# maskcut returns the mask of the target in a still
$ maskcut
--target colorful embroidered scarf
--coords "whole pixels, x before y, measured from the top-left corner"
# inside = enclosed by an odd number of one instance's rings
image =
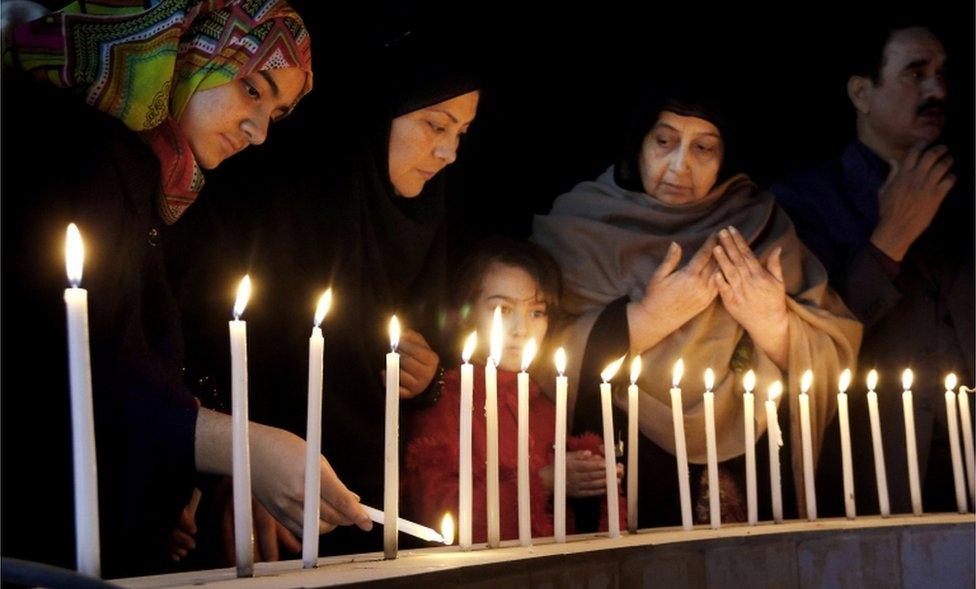
[[[203,185],[203,175],[177,122],[194,91],[211,89],[261,70],[296,67],[308,74],[302,96],[310,90],[312,82],[310,38],[300,16],[283,0],[105,0],[100,2],[80,1],[14,30],[4,56],[5,63],[55,85],[75,89],[88,104],[122,121],[126,126],[139,133],[158,158],[161,166],[159,213],[164,222],[172,224],[192,204]]]

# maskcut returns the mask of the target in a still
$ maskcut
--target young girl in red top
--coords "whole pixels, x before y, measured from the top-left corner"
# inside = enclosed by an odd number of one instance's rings
[[[500,505],[500,530],[502,539],[518,538],[517,461],[517,374],[520,369],[523,347],[533,338],[542,350],[550,320],[557,311],[561,288],[559,270],[548,254],[532,243],[496,237],[483,243],[469,259],[459,281],[458,288],[464,334],[476,328],[479,342],[474,359],[473,421],[472,428],[473,502],[473,542],[487,541],[485,392],[483,371],[494,309],[500,306],[504,325],[504,350],[498,369],[498,409]],[[458,511],[460,369],[455,368],[445,373],[442,395],[432,408],[413,414],[409,430],[412,435],[406,451],[402,487],[404,516],[435,527],[447,511],[456,519]],[[532,536],[553,536],[552,502],[555,406],[533,380],[529,385],[529,451]],[[584,497],[604,495],[606,490],[601,440],[594,436],[568,440],[567,465],[567,496]],[[567,528],[573,532],[572,512],[568,510]],[[626,526],[626,513],[621,513],[621,523]],[[618,464],[618,479],[623,475],[622,465]],[[607,529],[604,513],[601,529]]]

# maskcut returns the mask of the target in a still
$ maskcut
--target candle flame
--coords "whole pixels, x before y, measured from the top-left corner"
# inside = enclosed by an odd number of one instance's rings
[[[675,364],[673,368],[672,379],[672,387],[677,388],[680,382],[683,375],[684,370],[684,366],[683,359],[679,359]]]
[[[235,303],[233,311],[234,319],[239,320],[245,309],[251,294],[251,283],[249,275],[245,275],[239,284]]]
[[[601,373],[601,378],[604,383],[606,383],[612,379],[616,374],[622,365],[624,361],[626,356],[622,356],[613,362],[604,369]]]
[[[477,331],[473,331],[467,338],[464,345],[462,353],[462,359],[464,363],[468,363],[475,350],[477,343]]]
[[[755,389],[756,383],[756,376],[754,371],[750,369],[744,376],[743,381],[743,385],[745,390],[750,393]]]
[[[913,382],[913,373],[911,369],[905,369],[902,375],[902,379],[903,389],[907,391],[910,390]]]
[[[446,545],[450,545],[454,543],[455,525],[453,518],[449,512],[443,516],[441,524],[441,535],[443,538],[443,543]]]
[[[494,311],[490,336],[490,359],[495,366],[499,365],[501,361],[503,350],[503,328],[500,305]]]
[[[556,350],[554,360],[557,371],[559,376],[563,376],[565,372],[567,364],[567,359],[565,350],[561,347]]]
[[[84,250],[82,239],[79,231],[77,227],[74,223],[70,223],[67,228],[66,235],[65,256],[67,277],[72,287],[78,287],[81,281],[83,268]]]
[[[952,392],[956,388],[957,382],[957,376],[953,373],[949,373],[945,379],[945,385],[946,391]]]
[[[636,384],[641,372],[642,368],[642,362],[641,357],[638,355],[633,358],[631,363],[630,374],[630,380],[632,384]]]
[[[777,380],[770,385],[768,389],[768,400],[773,401],[781,395],[783,390],[783,386],[781,382]]]
[[[813,379],[813,375],[812,371],[808,369],[803,374],[801,378],[801,393],[806,394],[809,390],[812,384]]]
[[[537,345],[534,338],[530,338],[523,349],[521,365],[521,371],[523,372],[527,371],[537,352]]]
[[[866,383],[869,391],[874,391],[877,386],[878,382],[878,375],[877,370],[873,369],[869,371],[867,376]]]
[[[317,305],[314,318],[314,325],[317,327],[321,325],[331,306],[332,300],[332,289],[330,288],[323,293],[318,302]]]
[[[704,375],[704,380],[706,391],[711,391],[714,386],[715,378],[714,371],[710,368],[706,368]]]
[[[401,329],[400,322],[394,313],[389,324],[389,330],[391,349],[395,352],[398,346],[401,333]]]
[[[852,379],[852,374],[850,369],[845,369],[839,376],[838,388],[840,393],[845,393],[849,387]]]

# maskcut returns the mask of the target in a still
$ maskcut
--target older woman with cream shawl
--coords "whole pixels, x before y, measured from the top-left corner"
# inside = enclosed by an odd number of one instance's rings
[[[778,398],[780,423],[787,439],[797,499],[797,514],[804,515],[798,399],[800,376],[809,368],[815,374],[810,399],[814,455],[818,454],[824,430],[836,411],[836,384],[841,370],[854,367],[862,328],[828,285],[824,267],[798,240],[792,223],[768,192],[761,192],[745,174],[727,174],[727,133],[718,109],[705,101],[673,98],[647,113],[623,159],[594,181],[583,182],[556,200],[550,213],[535,218],[533,239],[553,254],[565,275],[565,305],[571,317],[558,336],[570,358],[570,407],[577,433],[600,415],[595,385],[601,368],[622,354],[640,355],[644,368],[639,380],[639,425],[642,435],[660,450],[673,455],[675,442],[669,391],[673,366],[679,358],[684,360],[684,425],[689,461],[698,465],[706,462],[701,376],[708,367],[715,371],[715,408],[718,461],[727,461],[745,454],[741,373],[750,368],[757,373],[756,439],[767,430],[762,406],[769,385],[781,379],[787,392]],[[616,386],[614,404],[626,412],[626,387]],[[641,517],[642,525],[663,522]],[[722,482],[723,505],[727,490]]]

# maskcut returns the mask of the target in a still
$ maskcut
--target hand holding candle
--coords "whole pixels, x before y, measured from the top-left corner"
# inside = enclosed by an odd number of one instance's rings
[[[565,373],[567,362],[565,350],[561,347],[556,351],[554,360],[557,372],[556,383],[556,404],[554,468],[554,536],[557,543],[565,542],[566,534],[566,439],[567,417],[567,394],[568,382]]]
[[[850,369],[845,369],[839,377],[837,398],[838,404],[838,417],[840,433],[842,460],[843,486],[845,506],[845,514],[848,519],[854,519],[856,515],[855,497],[852,461],[852,455],[848,409],[848,396],[846,392],[850,384],[852,376]]]
[[[607,500],[608,530],[609,537],[615,538],[620,536],[619,523],[619,512],[616,461],[612,412],[612,386],[609,381],[614,377],[625,359],[623,356],[605,368],[601,375],[602,383],[600,387],[603,427],[605,471]]]
[[[714,386],[714,373],[711,368],[707,368],[704,375],[705,391],[703,398],[705,424],[708,480],[710,522],[711,529],[719,529],[721,524],[720,493],[718,475],[717,453],[714,408],[714,394],[712,390]]]
[[[641,358],[638,354],[632,360],[630,370],[630,384],[628,388],[628,430],[627,453],[627,499],[628,531],[633,534],[637,532],[638,526],[638,505],[637,501],[638,491],[638,429],[639,391],[636,383],[641,371]]]
[[[460,406],[459,477],[459,510],[458,514],[459,544],[462,550],[470,550],[472,543],[472,439],[473,395],[473,367],[470,363],[470,359],[475,349],[477,341],[477,332],[472,332],[467,339],[462,353]]]
[[[76,565],[79,572],[92,577],[100,577],[100,544],[96,453],[93,418],[93,405],[88,324],[87,290],[80,288],[83,268],[84,249],[80,233],[76,225],[72,223],[67,227],[65,252],[67,276],[71,286],[63,292],[66,311],[73,459],[74,498],[76,537]]]
[[[312,332],[309,341],[309,367],[308,378],[305,480],[303,533],[302,540],[303,568],[311,568],[315,566],[318,558],[320,505],[319,500],[321,479],[320,466],[321,442],[321,412],[324,352],[324,339],[320,326],[330,308],[332,299],[332,292],[330,288],[323,293],[318,302],[315,313]]]
[[[247,345],[246,322],[240,320],[249,299],[251,291],[251,284],[249,276],[245,275],[239,285],[233,313],[234,319],[229,322],[232,380],[232,446],[234,525],[237,576],[253,576],[253,532],[248,405],[247,358]]]
[[[954,392],[957,382],[955,373],[950,373],[945,380],[945,399],[952,466],[958,513],[967,513],[967,503],[962,459],[959,441],[958,422],[956,411],[956,396]]]
[[[683,529],[689,530],[693,528],[691,505],[689,472],[687,456],[687,450],[684,429],[684,422],[682,396],[679,386],[684,370],[683,360],[679,359],[674,365],[672,377],[672,387],[670,391],[674,432],[675,436],[675,454],[676,458],[682,520]]]
[[[911,389],[913,378],[912,369],[906,369],[902,374],[903,396],[903,409],[906,443],[906,452],[908,467],[909,481],[913,513],[920,516],[923,512],[918,460],[916,446],[915,426],[913,404],[913,397]]]
[[[534,339],[530,339],[526,344],[523,351],[521,366],[521,370],[517,376],[518,396],[517,436],[518,496],[518,517],[520,546],[531,546],[530,476],[529,467],[529,377],[527,370],[535,356],[537,346]]]
[[[868,390],[867,398],[872,436],[873,453],[880,515],[884,517],[890,516],[890,509],[883,444],[881,433],[877,393],[875,391],[878,381],[878,373],[873,368],[868,374],[866,382]]]
[[[743,400],[746,461],[746,488],[748,521],[749,525],[755,525],[758,519],[756,466],[755,447],[755,403],[753,391],[756,385],[756,378],[754,370],[748,370],[743,379],[744,392]]]
[[[815,488],[815,476],[812,443],[812,436],[810,414],[810,401],[808,392],[812,384],[813,376],[811,369],[803,373],[801,380],[801,389],[799,397],[802,455],[806,513],[808,520],[813,521],[817,520],[817,508]]]

